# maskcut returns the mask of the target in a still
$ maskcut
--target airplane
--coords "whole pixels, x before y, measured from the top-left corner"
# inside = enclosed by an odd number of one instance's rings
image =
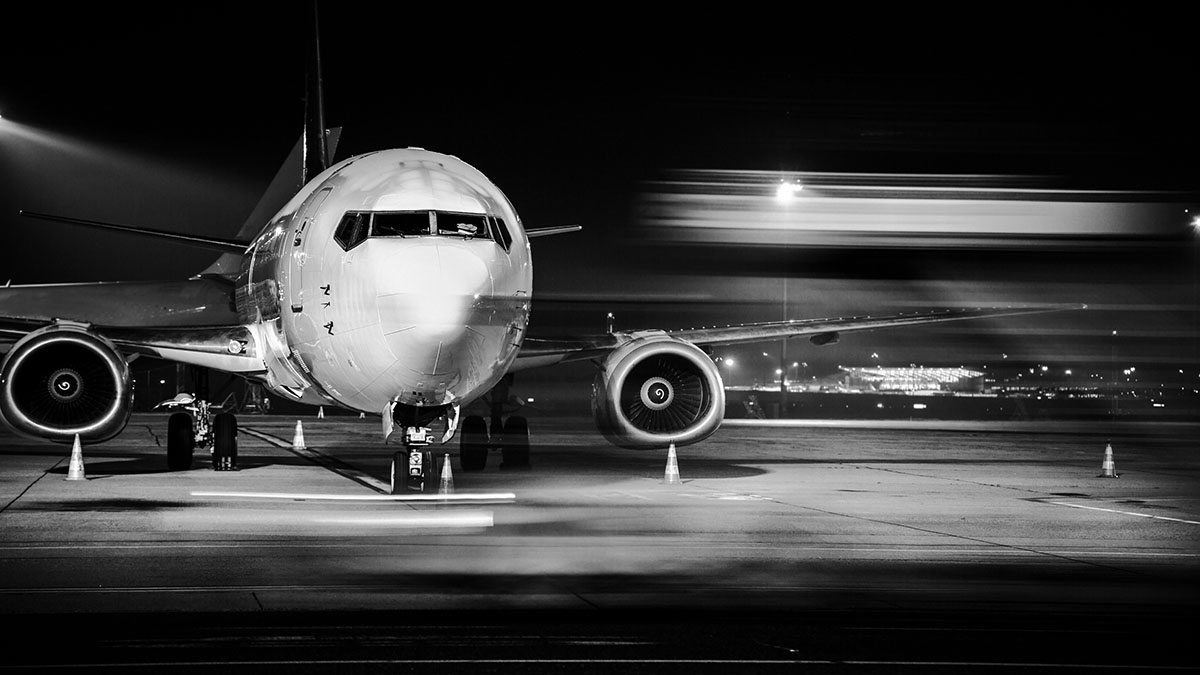
[[[187,280],[7,286],[0,289],[0,421],[20,435],[60,442],[97,443],[112,439],[126,427],[132,407],[130,361],[145,356],[236,374],[290,401],[381,415],[383,439],[402,446],[392,457],[392,492],[423,492],[437,485],[429,446],[459,437],[461,469],[482,471],[492,450],[499,450],[504,467],[530,466],[529,425],[524,417],[502,413],[514,372],[587,359],[598,364],[591,400],[597,429],[615,446],[659,449],[701,442],[717,430],[724,416],[724,384],[710,353],[712,347],[804,336],[817,345],[831,344],[854,331],[1079,308],[1061,305],[949,310],[889,316],[790,320],[711,328],[625,330],[580,337],[537,338],[528,336],[533,295],[533,239],[580,230],[578,225],[527,228],[506,195],[479,170],[457,157],[415,147],[375,151],[332,162],[340,131],[325,126],[318,48],[309,63],[304,132],[253,212],[234,238],[199,236],[23,210],[26,217],[154,237],[221,253],[215,262]],[[191,468],[196,447],[211,448],[215,468],[232,468],[238,455],[236,415],[186,394],[159,405],[169,410],[166,458],[171,471]],[[491,421],[475,414],[460,420],[460,410],[491,392]]]

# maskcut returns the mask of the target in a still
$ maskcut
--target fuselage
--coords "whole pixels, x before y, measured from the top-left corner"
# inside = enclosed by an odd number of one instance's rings
[[[238,279],[236,305],[242,323],[255,326],[268,372],[261,378],[277,394],[298,401],[379,413],[392,402],[419,407],[464,404],[489,391],[510,367],[523,340],[529,315],[532,286],[532,263],[527,236],[511,203],[481,172],[454,157],[420,149],[398,149],[360,155],[341,162],[316,176],[263,228],[245,255]]]

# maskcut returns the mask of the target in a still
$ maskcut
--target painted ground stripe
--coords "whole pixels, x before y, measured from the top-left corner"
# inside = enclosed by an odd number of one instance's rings
[[[1065,502],[1052,501],[1046,503],[1074,508],[1099,511],[1145,518],[1155,519],[1195,525],[1200,525],[1200,521],[1195,521],[1177,518],[1113,509],[1069,503]]]
[[[325,455],[310,448],[297,449],[293,447],[292,443],[267,433],[243,426],[238,430],[260,439],[293,453],[335,473],[380,493],[387,494],[391,492],[391,485],[353,468],[336,458]]]

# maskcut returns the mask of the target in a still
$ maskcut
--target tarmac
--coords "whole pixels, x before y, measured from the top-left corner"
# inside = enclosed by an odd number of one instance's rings
[[[67,480],[71,447],[0,435],[0,615],[12,626],[4,669],[95,667],[213,670],[439,669],[452,671],[659,672],[806,667],[817,672],[1054,671],[1197,669],[1190,623],[1200,605],[1200,459],[1196,424],[1098,425],[732,420],[705,443],[677,448],[679,483],[664,481],[668,452],[624,450],[607,445],[587,419],[532,418],[533,469],[501,470],[495,453],[482,473],[461,472],[455,446],[434,449],[440,465],[451,454],[453,492],[427,501],[398,500],[386,495],[392,446],[383,447],[378,418],[257,416],[240,417],[238,471],[215,471],[201,452],[188,472],[166,471],[164,415],[136,414],[120,437],[82,450],[87,480]],[[1099,478],[1106,444],[1111,442],[1118,478]],[[297,418],[302,422],[306,449],[291,448]]]

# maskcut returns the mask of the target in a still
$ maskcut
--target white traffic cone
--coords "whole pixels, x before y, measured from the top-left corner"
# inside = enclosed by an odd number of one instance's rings
[[[301,421],[297,419],[293,442],[293,449],[306,449],[304,438]]]
[[[440,481],[439,494],[448,495],[454,493],[454,488],[450,456],[448,453],[444,455],[444,462]]]
[[[1113,451],[1110,443],[1106,443],[1104,458],[1102,464],[1102,472],[1098,477],[1118,478],[1119,477],[1115,469],[1115,463],[1113,457]]]
[[[66,480],[86,480],[80,436],[76,433],[70,457],[69,468]]]
[[[323,406],[319,406],[317,417],[319,419],[324,419],[325,415],[324,416]]]
[[[681,483],[677,461],[676,451],[674,442],[669,447],[668,457],[663,482],[667,484],[677,484]]]
[[[365,419],[365,413],[361,412],[360,411],[359,419]]]

